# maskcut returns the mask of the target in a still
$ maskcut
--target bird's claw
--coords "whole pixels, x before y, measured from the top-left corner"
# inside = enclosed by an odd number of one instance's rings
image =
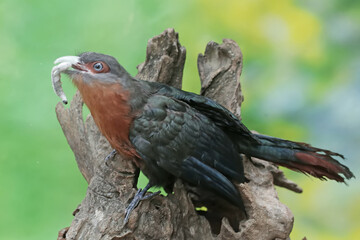
[[[137,207],[140,202],[140,201],[148,199],[156,195],[160,194],[161,191],[159,191],[146,195],[145,195],[150,186],[147,186],[143,189],[138,189],[138,190],[130,204],[126,207],[125,212],[124,224],[126,224],[128,222],[131,212]]]
[[[105,157],[105,161],[106,163],[111,159],[117,154],[117,152],[115,149],[113,150]]]

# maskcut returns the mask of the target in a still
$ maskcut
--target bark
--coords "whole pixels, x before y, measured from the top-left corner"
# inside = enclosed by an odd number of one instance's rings
[[[125,209],[137,190],[134,186],[139,172],[131,162],[124,161],[117,155],[105,163],[104,159],[112,150],[108,142],[100,133],[90,115],[83,121],[82,111],[83,103],[78,91],[72,101],[69,108],[65,109],[60,102],[56,107],[57,116],[66,138],[75,156],[79,169],[88,183],[88,188],[85,198],[73,213],[74,219],[69,227],[60,231],[57,239],[107,239],[111,240],[128,239],[279,239],[288,239],[293,225],[293,216],[289,209],[279,201],[274,185],[281,186],[297,192],[301,192],[301,188],[291,181],[286,179],[281,171],[274,165],[258,159],[244,159],[245,174],[249,182],[237,186],[245,203],[246,210],[248,217],[238,222],[239,231],[235,232],[225,217],[222,220],[218,234],[213,234],[208,220],[195,211],[191,196],[179,179],[174,186],[174,193],[167,196],[160,195],[141,202],[137,208],[133,211],[127,224],[123,224]],[[236,43],[229,39],[225,39],[221,45],[211,42],[207,45],[204,55],[199,54],[198,65],[202,85],[201,94],[212,98],[225,106],[240,117],[240,107],[243,100],[239,78],[243,63],[241,51]],[[156,81],[180,87],[185,59],[186,52],[184,47],[180,45],[177,33],[172,29],[167,29],[161,34],[148,41],[146,61],[138,66],[138,78],[151,81]],[[242,213],[234,211],[234,215]]]

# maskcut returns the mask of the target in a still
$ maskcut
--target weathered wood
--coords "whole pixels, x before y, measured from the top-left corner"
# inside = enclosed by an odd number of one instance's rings
[[[70,227],[59,232],[59,239],[109,239],[113,240],[124,239],[277,239],[288,239],[293,223],[293,216],[289,209],[279,201],[273,183],[297,192],[302,191],[296,184],[286,179],[280,170],[275,166],[267,162],[256,159],[244,159],[245,174],[249,182],[238,186],[245,203],[248,218],[238,222],[239,231],[235,232],[226,218],[222,219],[219,235],[212,234],[210,225],[206,218],[197,214],[194,208],[192,195],[187,191],[187,187],[180,180],[175,183],[174,194],[166,196],[158,196],[142,202],[132,213],[127,224],[123,224],[125,209],[136,192],[135,186],[138,171],[132,163],[122,160],[119,155],[105,163],[104,158],[110,153],[111,148],[107,141],[99,132],[91,116],[83,122],[82,111],[83,102],[78,92],[66,110],[60,102],[56,107],[56,112],[61,126],[70,146],[74,153],[79,169],[89,184],[85,198],[74,213],[75,217]],[[210,42],[206,48],[205,54],[199,56],[198,65],[202,86],[201,94],[212,98],[225,106],[240,117],[240,107],[243,100],[239,78],[242,67],[242,55],[240,49],[234,41],[225,38],[223,45]],[[138,66],[138,78],[151,81],[157,81],[180,87],[186,52],[179,42],[177,33],[172,29],[167,29],[161,34],[148,41],[146,61]],[[242,215],[235,211],[234,215]]]

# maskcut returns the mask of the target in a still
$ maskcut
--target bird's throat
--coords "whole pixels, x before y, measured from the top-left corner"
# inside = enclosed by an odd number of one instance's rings
[[[90,84],[86,83],[80,79],[76,79],[74,83],[79,90],[83,98],[84,102],[88,107],[98,128],[107,139],[113,148],[117,150],[121,154],[127,157],[132,157],[137,156],[137,154],[129,139],[129,131],[133,118],[130,105],[129,104],[130,93],[122,88],[120,83],[101,83],[98,81],[94,81]]]

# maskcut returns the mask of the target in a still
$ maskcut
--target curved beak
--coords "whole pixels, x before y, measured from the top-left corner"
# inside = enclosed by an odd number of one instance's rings
[[[67,62],[74,64],[78,64],[80,61],[80,57],[76,56],[62,56],[64,57],[57,58],[54,62],[55,65],[62,63]]]
[[[54,61],[54,64],[58,64],[57,65],[53,67],[51,74],[52,81],[52,85],[55,92],[62,100],[63,104],[67,104],[67,99],[65,94],[63,91],[61,84],[61,73],[66,71],[71,67],[78,70],[85,71],[84,67],[83,66],[80,61],[80,57],[76,56],[65,56],[59,58]]]
[[[71,64],[71,67],[77,70],[82,71],[87,71],[87,70],[80,61],[80,57],[76,56],[64,56],[59,58],[54,61],[54,64],[58,64],[65,63]]]

